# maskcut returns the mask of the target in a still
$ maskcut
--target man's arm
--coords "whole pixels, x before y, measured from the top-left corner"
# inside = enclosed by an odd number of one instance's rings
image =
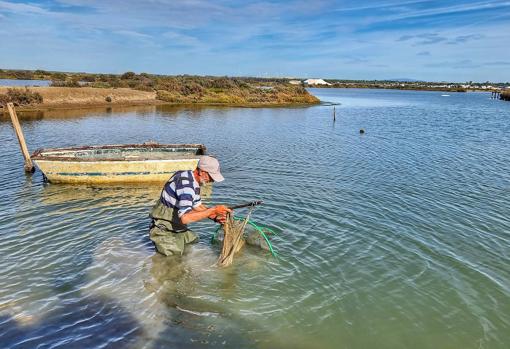
[[[215,206],[211,208],[207,208],[201,205],[196,208],[183,214],[181,217],[181,222],[185,225],[189,223],[199,221],[205,219],[210,217],[208,216],[224,216],[227,212],[231,212],[231,210],[225,206],[221,205]]]
[[[203,211],[208,209],[209,208],[202,204],[197,205],[199,206],[193,207],[193,210],[198,211]]]

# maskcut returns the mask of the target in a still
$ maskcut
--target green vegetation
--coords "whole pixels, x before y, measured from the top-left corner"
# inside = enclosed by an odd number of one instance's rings
[[[17,88],[9,88],[5,94],[0,94],[0,105],[5,105],[10,102],[11,102],[18,106],[36,104],[43,103],[43,97],[37,92],[32,91],[27,88],[23,89]]]
[[[188,75],[172,76],[156,75],[144,73],[138,74],[130,71],[120,75],[109,74],[68,73],[41,71],[0,71],[0,78],[17,79],[43,79],[52,81],[50,87],[79,87],[83,86],[101,88],[129,88],[137,90],[156,92],[157,99],[170,103],[183,104],[193,103],[210,104],[245,105],[249,106],[264,105],[313,104],[319,103],[318,99],[307,92],[303,86],[290,85],[287,79],[272,79],[245,77],[192,76]]]
[[[0,79],[6,79],[29,80],[33,80],[46,79],[48,73],[44,71],[40,70],[31,71],[27,70],[4,70],[0,69]]]
[[[194,103],[217,104],[241,104],[246,105],[269,104],[311,104],[319,102],[317,98],[311,95],[301,86],[295,86],[277,81],[233,78],[201,77],[182,76],[158,81],[156,85],[157,94],[157,98],[161,100],[173,103]]]

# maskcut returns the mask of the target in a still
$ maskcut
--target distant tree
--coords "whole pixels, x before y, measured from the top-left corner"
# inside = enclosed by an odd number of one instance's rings
[[[29,80],[33,79],[33,73],[30,71],[18,70],[20,71],[14,71],[15,78],[18,79],[25,80]]]
[[[125,73],[121,75],[121,79],[126,80],[134,79],[136,76],[137,75],[133,72],[125,72]]]
[[[96,80],[95,76],[93,75],[88,75],[81,77],[81,81],[90,82],[95,82]]]
[[[67,76],[65,73],[64,73],[56,72],[58,73],[53,73],[51,74],[51,78],[52,80],[61,81],[66,80]]]

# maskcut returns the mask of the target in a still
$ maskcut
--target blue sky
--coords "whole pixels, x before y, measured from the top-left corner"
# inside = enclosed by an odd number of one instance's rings
[[[129,71],[168,74],[311,77],[355,79],[377,79],[410,78],[435,81],[510,81],[510,1],[424,1],[402,0],[359,1],[296,0],[282,1],[124,0],[58,0],[30,1],[0,0],[0,34],[3,39],[0,48],[0,68],[118,73]]]

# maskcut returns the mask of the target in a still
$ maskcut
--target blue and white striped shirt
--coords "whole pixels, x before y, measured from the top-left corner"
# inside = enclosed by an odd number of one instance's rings
[[[177,171],[165,185],[162,191],[160,199],[165,206],[177,209],[179,217],[190,211],[201,204],[200,188],[199,184],[194,177],[192,171]]]

